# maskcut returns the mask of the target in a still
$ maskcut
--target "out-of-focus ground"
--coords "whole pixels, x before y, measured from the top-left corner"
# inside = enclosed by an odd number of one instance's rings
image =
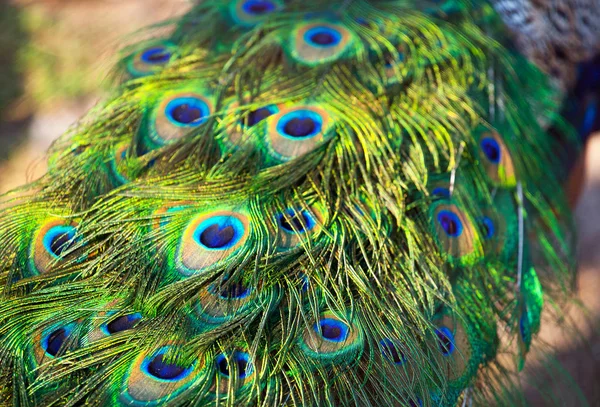
[[[116,60],[117,51],[123,43],[136,37],[131,34],[149,25],[182,14],[191,4],[186,0],[0,0],[0,194],[39,176],[45,172],[44,152],[55,138],[63,132],[97,102],[111,82],[107,78]]]
[[[53,140],[61,134],[101,98],[109,82],[107,78],[120,44],[134,31],[153,23],[182,13],[190,5],[184,0],[0,0],[0,194],[39,177],[45,170],[45,151]],[[579,239],[579,261],[578,294],[587,311],[573,309],[569,312],[589,341],[587,346],[573,346],[569,336],[550,326],[544,326],[541,337],[559,350],[558,358],[584,390],[591,406],[600,406],[600,134],[590,141],[587,151],[585,185],[576,211]],[[567,384],[564,390],[567,394],[562,405],[579,406],[580,402],[568,395],[570,389]],[[534,396],[531,403],[542,407],[542,403]],[[584,313],[592,324],[584,324]]]

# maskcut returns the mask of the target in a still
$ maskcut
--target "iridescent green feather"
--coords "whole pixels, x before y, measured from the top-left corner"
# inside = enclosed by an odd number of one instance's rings
[[[288,406],[454,406],[474,399],[508,403],[505,388],[516,384],[497,356],[511,351],[522,364],[539,326],[544,295],[565,296],[572,274],[569,217],[558,182],[562,172],[553,153],[556,146],[542,122],[556,117],[555,92],[544,75],[506,45],[509,40],[490,4],[455,1],[441,3],[387,0],[321,1],[232,0],[200,2],[181,18],[155,28],[165,35],[125,48],[112,95],[51,148],[49,174],[0,206],[0,282],[5,288],[0,297],[0,402],[11,405],[207,406],[211,405]],[[52,262],[36,263],[36,232]],[[52,235],[43,227],[48,217],[62,222]],[[517,341],[523,344],[520,351],[505,350]]]

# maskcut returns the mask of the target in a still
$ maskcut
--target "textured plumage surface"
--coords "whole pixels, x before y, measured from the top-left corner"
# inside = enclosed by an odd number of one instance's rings
[[[536,62],[525,36],[533,26],[528,12],[549,23],[535,27],[547,43],[558,45],[558,27],[585,51],[574,63],[594,55],[596,18],[578,26],[583,8],[600,11],[598,4],[573,1],[571,26],[552,20],[565,5],[499,1],[495,2],[379,0],[328,1],[226,0],[200,2],[186,15],[170,24],[170,34],[126,49],[116,72],[115,92],[51,148],[47,176],[3,198],[0,208],[0,402],[7,406],[390,406],[521,405],[519,376],[540,326],[544,303],[556,308],[570,292],[574,270],[570,217],[560,182],[566,177],[560,143],[575,143],[575,133],[559,113],[570,81]]]

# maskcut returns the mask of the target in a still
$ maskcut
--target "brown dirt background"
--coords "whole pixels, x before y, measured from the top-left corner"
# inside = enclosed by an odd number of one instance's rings
[[[53,140],[61,134],[102,97],[118,44],[132,32],[160,20],[180,14],[189,7],[189,2],[181,0],[0,0],[0,194],[36,178],[45,172],[45,151]],[[591,406],[600,406],[600,135],[591,139],[585,153],[585,176],[582,194],[575,212],[579,241],[579,259],[578,296],[588,311],[583,312],[575,307],[569,313],[588,341],[585,345],[574,344],[570,334],[563,332],[555,326],[546,324],[541,333],[543,340],[555,346],[560,361],[584,391]],[[564,396],[559,405],[578,406],[583,404],[569,395],[572,389],[567,385],[560,389]],[[531,405],[542,406],[546,403],[532,393]]]

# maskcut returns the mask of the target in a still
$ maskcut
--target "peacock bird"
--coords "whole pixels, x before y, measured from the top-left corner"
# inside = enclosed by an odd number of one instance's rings
[[[49,149],[47,175],[0,198],[0,406],[197,406],[525,406],[519,377],[541,325],[543,308],[558,310],[571,293],[575,273],[574,234],[563,187],[578,141],[598,127],[596,55],[600,49],[600,2],[596,0],[489,0],[211,0],[194,2],[187,14],[161,25],[142,41],[125,48],[112,76],[112,93]]]

